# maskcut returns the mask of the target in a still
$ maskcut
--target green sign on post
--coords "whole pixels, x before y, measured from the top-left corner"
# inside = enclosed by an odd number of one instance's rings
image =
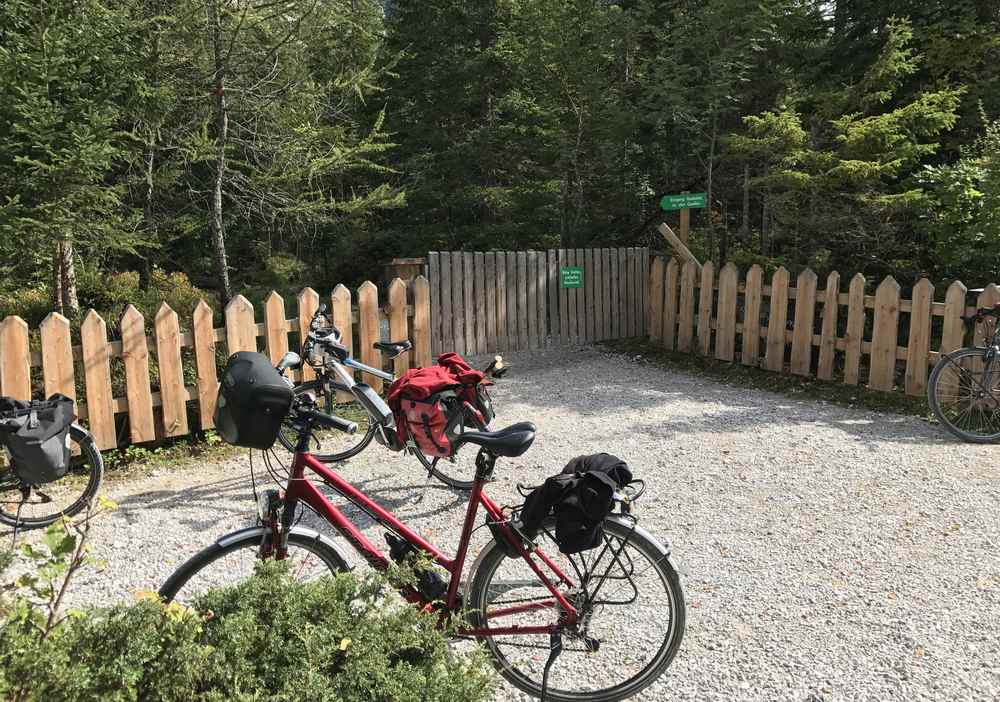
[[[584,269],[581,267],[560,267],[560,276],[561,288],[583,288],[583,279]]]
[[[705,208],[707,200],[706,193],[683,193],[685,194],[667,195],[662,198],[660,202],[661,209],[665,211],[671,211],[685,209],[696,209]]]

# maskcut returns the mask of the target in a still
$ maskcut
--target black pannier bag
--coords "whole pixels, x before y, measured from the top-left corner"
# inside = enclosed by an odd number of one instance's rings
[[[615,491],[624,488],[632,479],[632,474],[625,462],[607,452],[576,457],[569,462],[560,474],[550,477],[528,495],[520,513],[521,531],[531,539],[537,534],[546,518],[554,513],[556,521],[555,539],[562,553],[571,554],[594,548],[602,543],[603,533],[602,524],[612,511],[614,503],[612,498]]]
[[[56,481],[67,473],[70,463],[70,427],[75,419],[73,399],[60,394],[55,394],[45,401],[20,401],[7,397],[0,397],[0,440],[5,444],[11,455],[13,472],[24,482],[35,485]]]
[[[268,449],[274,444],[284,419],[289,413],[293,399],[293,390],[265,355],[254,352],[237,352],[230,357],[221,380],[214,419],[216,428],[223,440],[232,445],[256,449]]]

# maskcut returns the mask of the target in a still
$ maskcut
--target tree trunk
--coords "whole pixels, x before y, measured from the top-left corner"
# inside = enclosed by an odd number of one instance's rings
[[[61,250],[62,246],[61,242],[57,241],[54,245],[52,263],[52,304],[54,309],[61,314],[65,314],[65,309],[63,304],[62,287],[62,276],[61,272],[62,256]]]
[[[209,0],[209,12],[212,29],[214,57],[214,88],[216,132],[216,158],[212,200],[211,227],[215,256],[215,262],[224,304],[232,297],[231,291],[225,245],[225,234],[223,218],[223,187],[226,171],[226,152],[228,133],[228,113],[225,94],[225,81],[226,77],[224,51],[224,40],[221,21],[216,0]]]
[[[750,168],[749,163],[744,165],[742,212],[742,218],[740,230],[740,237],[745,242],[749,240],[750,228],[750,187],[749,183],[750,177]]]
[[[67,316],[74,317],[78,314],[80,309],[78,300],[73,245],[70,239],[59,242],[59,253],[60,263],[59,268],[61,297],[63,314]]]

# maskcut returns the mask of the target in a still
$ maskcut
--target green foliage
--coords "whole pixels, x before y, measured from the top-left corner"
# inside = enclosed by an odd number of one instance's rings
[[[20,579],[21,591],[9,591],[2,602],[0,636],[0,696],[20,702],[86,700],[183,702],[249,702],[262,699],[292,702],[297,700],[476,701],[489,697],[492,680],[481,651],[459,656],[450,651],[438,618],[393,599],[384,577],[373,575],[363,579],[347,574],[306,583],[294,579],[281,562],[261,565],[256,576],[239,585],[211,591],[187,608],[178,604],[163,605],[151,592],[134,604],[74,611],[52,625],[36,603],[49,597],[46,587]],[[62,527],[48,532],[44,546],[23,549],[38,569],[37,581],[57,582],[82,541]]]

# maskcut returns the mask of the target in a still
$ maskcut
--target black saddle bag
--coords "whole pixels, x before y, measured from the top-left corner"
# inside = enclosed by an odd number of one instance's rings
[[[547,517],[554,514],[556,523],[555,539],[562,553],[573,554],[597,547],[603,540],[603,522],[611,514],[614,505],[613,494],[632,480],[632,474],[625,462],[611,454],[601,453],[573,458],[560,474],[550,477],[528,495],[520,512],[520,530],[531,539],[535,537]]]
[[[75,419],[73,399],[60,394],[55,394],[45,401],[21,401],[6,397],[0,397],[0,440],[5,444],[11,455],[13,472],[24,482],[34,485],[40,485],[58,480],[67,473],[70,463],[70,427]]]

